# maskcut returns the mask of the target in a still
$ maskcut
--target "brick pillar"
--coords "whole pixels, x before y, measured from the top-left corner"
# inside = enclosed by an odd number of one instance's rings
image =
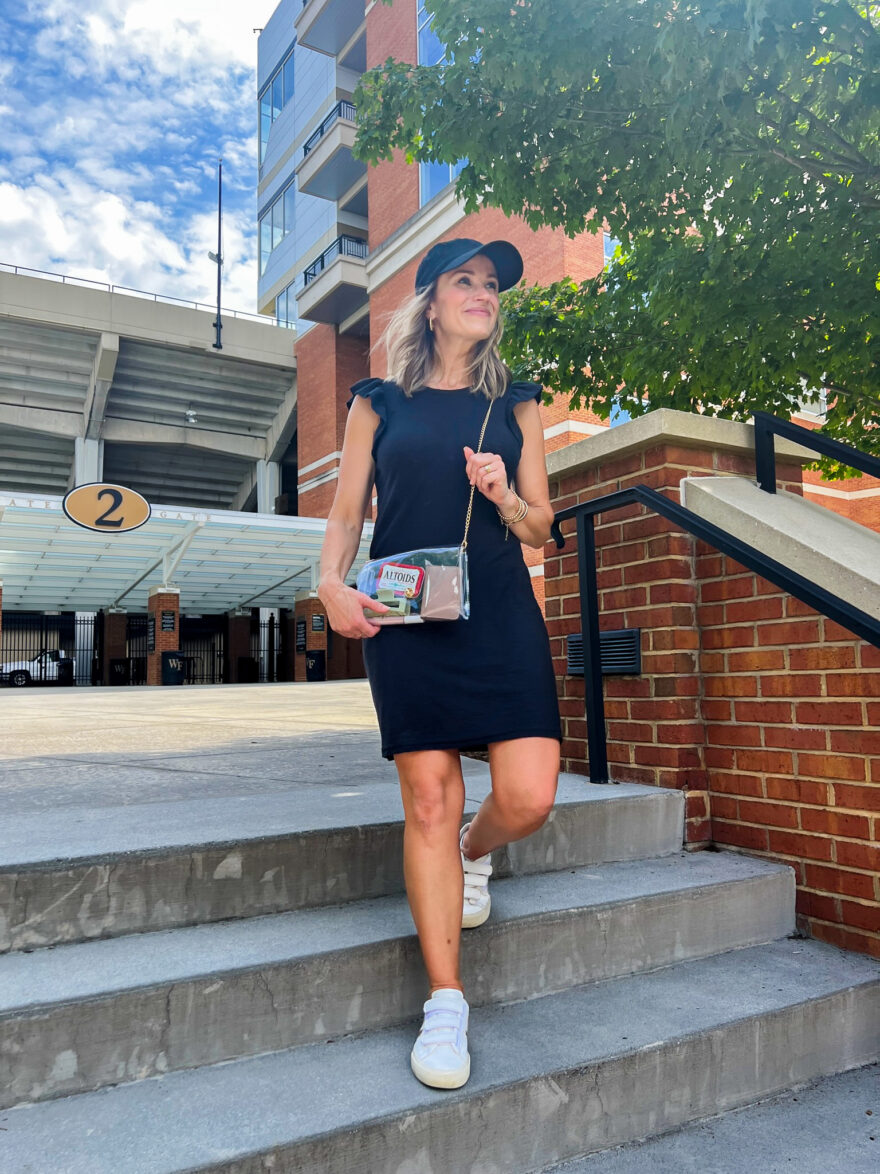
[[[306,331],[297,341],[298,373],[297,385],[298,417],[297,449],[299,474],[298,483],[298,514],[310,517],[327,517],[335,495],[339,460],[335,454],[341,451],[347,416],[347,403],[350,385],[370,374],[366,340],[348,335],[339,336],[334,326],[319,324]]]
[[[104,631],[102,671],[102,679],[105,685],[111,685],[127,683],[114,678],[111,673],[110,660],[123,659],[127,657],[127,626],[128,616],[126,611],[118,609],[109,609],[104,614]]]
[[[153,651],[148,650],[147,663],[147,684],[152,686],[161,684],[161,652],[179,650],[180,646],[179,613],[180,593],[178,589],[162,586],[150,588],[148,603],[148,617],[151,622],[149,631],[155,626]]]
[[[252,620],[250,614],[239,615],[231,614],[226,616],[227,626],[225,641],[225,654],[224,679],[226,683],[239,683],[241,679],[240,668],[240,658],[249,658],[251,654],[251,628]]]
[[[295,680],[306,681],[306,665],[307,653],[315,651],[324,652],[326,662],[328,642],[328,623],[324,606],[320,599],[311,596],[296,600],[294,613],[296,622],[305,622],[306,652],[295,652]],[[313,618],[317,616],[323,617],[323,631],[313,631]]]

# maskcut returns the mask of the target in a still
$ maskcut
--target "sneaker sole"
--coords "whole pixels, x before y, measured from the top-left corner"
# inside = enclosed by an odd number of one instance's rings
[[[439,1089],[456,1089],[461,1087],[468,1081],[470,1073],[470,1057],[468,1056],[460,1069],[449,1072],[437,1072],[423,1065],[411,1054],[410,1058],[412,1071],[418,1080],[426,1086]]]
[[[489,899],[484,907],[472,913],[463,914],[461,924],[462,928],[475,928],[481,925],[487,920],[490,915],[491,907],[491,899]]]

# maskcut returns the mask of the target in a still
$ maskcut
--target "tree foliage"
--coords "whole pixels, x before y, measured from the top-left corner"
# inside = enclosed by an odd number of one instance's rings
[[[880,286],[880,4],[833,0],[433,0],[434,31],[448,47],[447,62],[430,68],[390,61],[364,75],[358,93],[358,152],[372,162],[402,148],[411,160],[451,162],[467,158],[457,189],[469,212],[490,203],[537,226],[560,226],[571,234],[606,227],[621,243],[615,262],[595,280],[514,291],[507,299],[508,352],[521,372],[606,414],[618,393],[633,414],[661,405],[745,418],[756,408],[787,414],[808,389],[829,388],[828,431],[862,445],[873,442],[880,407],[878,293]]]

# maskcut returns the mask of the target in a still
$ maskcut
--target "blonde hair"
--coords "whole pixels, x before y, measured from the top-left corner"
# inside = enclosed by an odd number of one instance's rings
[[[427,312],[436,287],[434,285],[407,298],[393,314],[381,336],[372,349],[384,346],[387,357],[387,377],[397,383],[408,397],[427,384],[434,366],[435,358],[434,336],[428,327]],[[510,370],[500,357],[499,345],[503,332],[503,321],[500,310],[490,337],[476,343],[467,371],[471,390],[476,393],[481,393],[491,400],[503,395],[512,376]]]

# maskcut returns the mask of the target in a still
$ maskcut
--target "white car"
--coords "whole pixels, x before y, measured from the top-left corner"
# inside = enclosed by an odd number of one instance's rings
[[[0,664],[0,682],[7,682],[14,687],[23,687],[33,683],[41,683],[58,682],[62,676],[69,676],[59,667],[73,664],[72,659],[66,656],[63,651],[53,649],[45,651],[30,659]]]

